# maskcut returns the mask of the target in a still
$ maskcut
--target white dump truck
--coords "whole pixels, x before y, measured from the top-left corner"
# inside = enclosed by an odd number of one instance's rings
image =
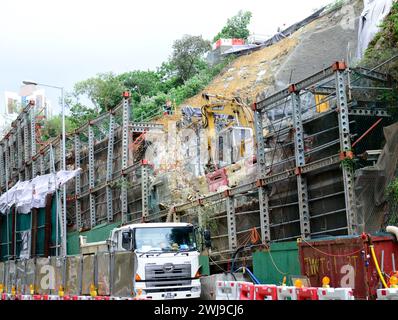
[[[147,224],[131,224],[113,230],[108,240],[102,242],[88,243],[84,237],[80,238],[81,254],[90,254],[105,251],[113,252],[122,251],[132,251],[136,254],[138,265],[135,277],[135,293],[142,298],[158,300],[171,299],[184,299],[199,298],[201,293],[199,256],[200,254],[197,239],[200,233],[192,224],[182,223],[151,223]],[[203,232],[206,246],[210,246],[210,232]]]

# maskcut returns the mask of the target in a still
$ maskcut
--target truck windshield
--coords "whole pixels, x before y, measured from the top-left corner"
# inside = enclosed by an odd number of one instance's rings
[[[193,251],[197,250],[194,231],[194,227],[161,227],[157,228],[139,228],[135,229],[135,249],[139,252],[148,252],[150,251],[167,252]]]

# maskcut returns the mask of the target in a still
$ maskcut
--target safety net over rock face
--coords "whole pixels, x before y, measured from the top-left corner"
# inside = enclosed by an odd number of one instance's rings
[[[384,134],[386,143],[375,165],[360,170],[356,173],[357,177],[355,185],[356,194],[358,206],[358,221],[362,232],[376,232],[380,230],[386,221],[385,220],[388,216],[388,208],[386,205],[386,190],[389,184],[393,179],[397,169],[398,155],[398,123],[384,128]]]

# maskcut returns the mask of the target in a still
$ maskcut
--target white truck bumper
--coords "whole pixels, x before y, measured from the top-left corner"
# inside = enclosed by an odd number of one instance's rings
[[[201,284],[192,284],[191,286],[183,287],[169,287],[158,289],[160,288],[140,288],[142,291],[141,295],[138,295],[139,298],[154,300],[164,300],[187,299],[191,299],[200,298],[201,292]],[[140,290],[137,287],[137,294]]]

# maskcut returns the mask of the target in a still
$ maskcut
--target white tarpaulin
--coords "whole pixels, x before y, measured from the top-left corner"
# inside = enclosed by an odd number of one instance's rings
[[[394,0],[364,0],[364,9],[361,15],[359,25],[358,39],[358,43],[357,58],[360,59],[363,57],[366,50],[369,44],[373,39],[378,32],[380,25],[385,17],[389,14]]]
[[[60,171],[55,174],[49,174],[41,176],[38,176],[31,180],[21,182],[19,181],[8,191],[0,196],[0,212],[4,213],[14,205],[15,205],[18,213],[29,213],[32,208],[45,208],[45,201],[47,194],[54,192],[70,180],[74,178],[81,169],[78,169],[73,171]]]

